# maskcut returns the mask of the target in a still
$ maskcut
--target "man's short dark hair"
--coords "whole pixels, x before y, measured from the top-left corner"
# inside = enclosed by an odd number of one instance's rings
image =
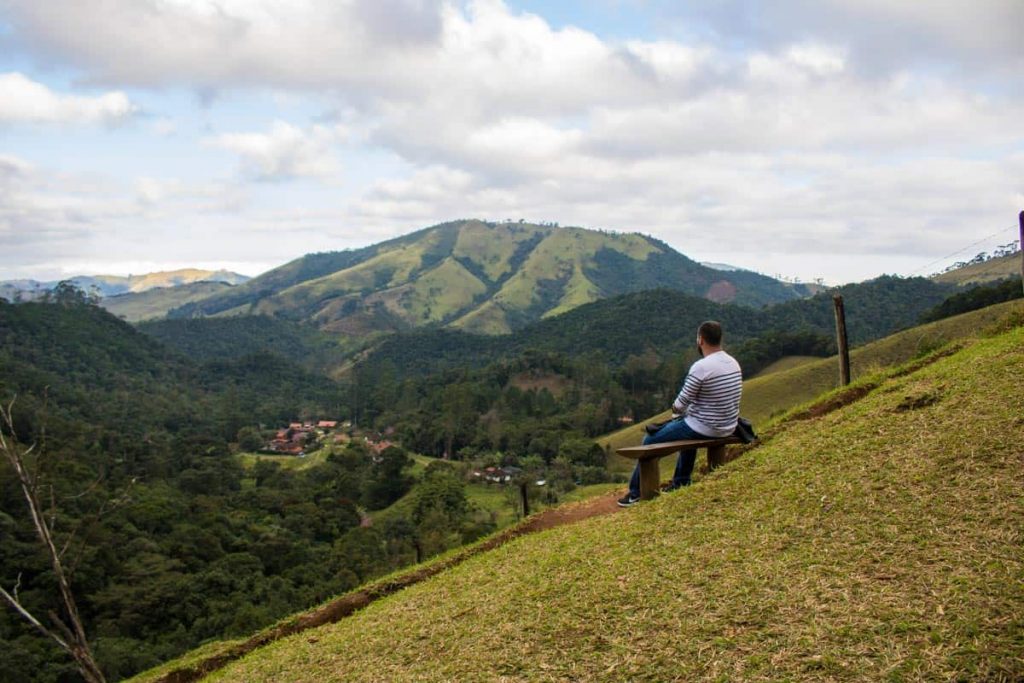
[[[701,324],[698,329],[698,335],[703,339],[705,343],[711,346],[718,346],[722,343],[723,332],[721,324],[716,321],[706,321]]]

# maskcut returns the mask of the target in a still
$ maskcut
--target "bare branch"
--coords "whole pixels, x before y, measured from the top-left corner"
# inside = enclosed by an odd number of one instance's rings
[[[52,535],[56,529],[56,522],[57,510],[54,487],[49,484],[49,500],[50,502],[49,519],[48,523],[50,532]]]
[[[68,627],[53,610],[48,610],[48,615],[51,621],[65,637],[68,642],[74,642],[76,638],[75,634]]]
[[[74,658],[81,673],[89,683],[101,683],[105,680],[91,652],[66,571],[53,538],[53,530],[56,520],[56,507],[53,486],[50,487],[51,513],[49,523],[38,494],[38,465],[43,458],[36,456],[36,473],[31,472],[27,466],[24,457],[34,446],[23,448],[19,445],[12,415],[14,403],[12,399],[5,409],[0,407],[0,419],[10,430],[10,439],[4,438],[0,430],[0,449],[14,470],[26,501],[37,536],[48,554],[68,620],[67,624],[51,611],[50,616],[63,635],[63,639],[45,627],[20,604],[18,600],[2,589],[4,598],[12,607],[37,628],[60,644]]]
[[[0,595],[7,601],[9,605],[38,630],[46,636],[54,640],[63,649],[70,652],[70,648],[66,642],[39,622],[17,599],[0,586]]]
[[[95,490],[103,481],[105,477],[102,474],[86,488],[78,493],[67,496],[67,498],[72,500],[81,498]]]

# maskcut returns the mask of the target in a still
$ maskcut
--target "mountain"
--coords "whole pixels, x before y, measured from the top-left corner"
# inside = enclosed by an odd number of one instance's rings
[[[806,294],[804,290],[749,271],[722,272],[700,265],[652,237],[522,223],[489,223],[476,220],[463,220],[430,227],[389,241],[356,250],[309,255],[267,272],[236,288],[171,311],[172,317],[250,314],[266,314],[312,322],[325,331],[356,337],[433,325],[486,334],[504,334],[541,319],[552,317],[581,305],[625,293],[657,288],[676,290],[715,301],[760,306],[794,299]]]
[[[115,315],[129,322],[134,322],[164,318],[170,310],[230,289],[231,285],[218,281],[202,281],[166,287],[156,287],[137,292],[129,292],[103,297],[98,304]]]
[[[248,276],[224,270],[179,269],[138,275],[120,276],[112,275],[78,276],[67,279],[85,292],[95,292],[102,297],[113,296],[126,293],[139,293],[155,288],[166,288],[205,281],[237,285],[249,280]],[[27,279],[0,282],[0,296],[13,301],[20,291],[22,299],[31,300],[41,293],[50,290],[57,285],[59,281],[47,282]]]

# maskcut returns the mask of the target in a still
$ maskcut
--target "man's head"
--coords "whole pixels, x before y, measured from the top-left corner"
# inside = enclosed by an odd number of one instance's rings
[[[722,327],[720,323],[716,321],[706,321],[699,326],[697,336],[697,344],[705,356],[710,348],[717,350],[721,346],[723,334]]]

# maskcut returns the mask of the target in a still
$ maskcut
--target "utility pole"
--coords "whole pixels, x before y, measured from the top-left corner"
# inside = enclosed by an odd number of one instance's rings
[[[837,344],[840,366],[840,386],[847,386],[850,382],[850,367],[849,352],[843,299],[840,294],[835,294],[833,297],[836,325]]]
[[[1021,265],[1022,289],[1024,289],[1024,211],[1019,212],[1019,228],[1020,232],[1019,237],[1019,244],[1021,256]]]

